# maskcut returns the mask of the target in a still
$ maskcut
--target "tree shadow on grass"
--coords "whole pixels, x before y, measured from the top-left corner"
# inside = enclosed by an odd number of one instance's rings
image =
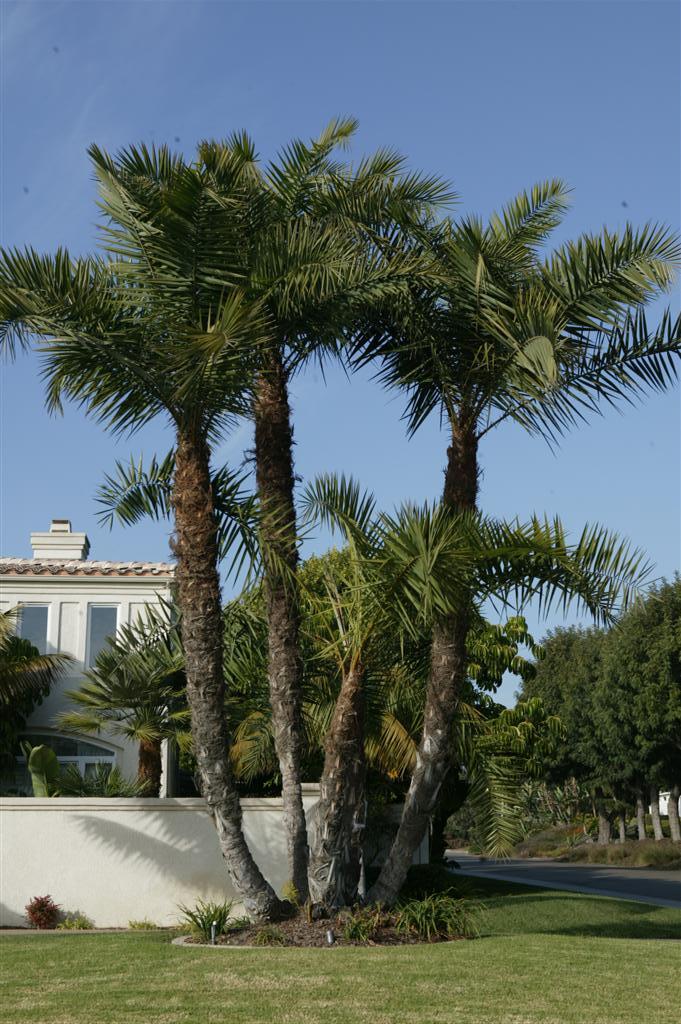
[[[585,937],[649,940],[667,940],[681,942],[681,923],[677,924],[651,921],[642,922],[632,922],[616,924],[607,924],[577,925],[571,928],[565,927],[551,930],[554,934],[571,935]],[[655,910],[661,910],[666,908],[651,908]]]

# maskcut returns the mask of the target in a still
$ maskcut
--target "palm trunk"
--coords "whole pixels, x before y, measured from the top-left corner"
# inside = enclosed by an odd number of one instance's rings
[[[310,895],[313,902],[332,909],[356,903],[360,871],[361,831],[356,827],[358,820],[363,818],[366,769],[364,746],[364,673],[361,665],[355,664],[343,677],[331,724],[325,742],[325,758],[320,787],[320,797],[313,826],[309,870]]]
[[[655,841],[662,841],[664,837],[661,822],[659,806],[659,788],[655,785],[650,785],[650,811]]]
[[[681,824],[679,818],[679,798],[681,794],[681,786],[676,784],[671,787],[668,803],[668,817],[671,839],[676,842],[681,842]]]
[[[175,518],[174,550],[177,558],[176,578],[185,661],[187,698],[191,713],[192,740],[202,794],[217,831],[222,853],[234,886],[243,900],[247,913],[257,919],[271,919],[280,911],[280,902],[255,863],[243,835],[241,806],[230,768],[225,705],[225,689],[223,669],[222,619],[217,553],[216,527],[210,478],[208,449],[204,438],[181,433],[178,438],[173,499]]]
[[[154,797],[159,797],[161,784],[162,766],[161,740],[141,741],[139,745],[138,758],[138,779],[145,784],[145,796]]]
[[[377,881],[368,894],[368,900],[391,906],[396,901],[415,852],[427,831],[430,819],[436,809],[439,792],[451,763],[451,734],[457,707],[466,678],[467,655],[466,643],[469,629],[469,609],[463,600],[461,609],[434,626],[431,647],[431,663],[424,710],[424,726],[417,753],[416,762],[398,831]],[[476,506],[478,482],[477,441],[475,423],[464,419],[453,424],[444,484],[443,503],[454,512],[473,511]]]
[[[636,811],[637,831],[638,841],[646,841],[646,832],[645,819],[646,811],[644,797],[642,789],[636,789]]]
[[[296,573],[298,559],[294,497],[293,441],[286,373],[279,355],[275,353],[260,377],[254,407],[257,486],[262,508],[262,543],[265,567],[265,585],[268,625],[268,673],[274,740],[282,778],[282,798],[290,876],[302,902],[308,895],[307,869],[308,849],[306,820],[302,797],[301,764],[303,737],[302,712],[302,671],[299,643],[299,612]]]

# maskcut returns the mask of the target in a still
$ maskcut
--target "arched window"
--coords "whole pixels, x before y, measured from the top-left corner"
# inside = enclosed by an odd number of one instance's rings
[[[116,758],[115,751],[101,744],[73,736],[54,733],[31,732],[23,734],[20,739],[21,744],[27,744],[31,747],[43,744],[53,749],[61,766],[74,765],[84,777],[93,774],[99,764],[114,766]],[[32,795],[32,785],[24,749],[17,756],[17,771],[15,781],[16,792],[22,795]]]

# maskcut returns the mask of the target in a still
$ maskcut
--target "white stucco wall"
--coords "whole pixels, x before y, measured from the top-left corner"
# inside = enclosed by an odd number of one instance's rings
[[[2,798],[0,802],[0,926],[25,926],[25,906],[33,896],[50,894],[65,912],[81,911],[98,927],[126,927],[129,921],[146,918],[159,925],[171,925],[179,920],[178,903],[193,904],[200,898],[219,901],[236,898],[220,851],[215,831],[201,798],[134,799]],[[246,839],[264,875],[279,893],[289,879],[281,798],[246,798],[241,801]],[[303,784],[303,799],[309,823],[313,817],[319,787],[315,784]],[[414,863],[428,863],[428,837],[414,855]],[[402,808],[394,806],[388,816],[396,829]]]
[[[221,900],[235,898],[212,823],[200,798],[132,799],[0,798],[0,926],[25,926],[24,907],[32,897],[49,893],[64,911],[81,911],[99,927],[125,927],[130,920],[147,918],[162,926],[178,921],[177,903],[195,903],[198,898]],[[242,799],[245,835],[257,862],[277,892],[288,880],[286,851],[280,799]],[[307,811],[317,800],[318,786],[305,785],[304,800]]]

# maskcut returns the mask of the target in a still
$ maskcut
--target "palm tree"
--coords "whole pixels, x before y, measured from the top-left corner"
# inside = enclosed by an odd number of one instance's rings
[[[569,546],[559,522],[500,523],[465,514],[455,517],[446,509],[403,509],[394,517],[376,514],[374,500],[350,480],[322,477],[308,487],[304,501],[305,520],[323,522],[342,533],[345,549],[324,562],[320,571],[303,575],[309,585],[303,597],[304,633],[308,642],[306,723],[310,750],[323,743],[324,754],[319,799],[312,830],[309,891],[314,902],[334,907],[354,902],[357,892],[367,759],[401,775],[416,762],[414,736],[421,729],[429,639],[437,625],[471,593],[476,595],[469,611],[478,631],[469,638],[473,674],[496,676],[508,664],[521,668],[512,652],[482,620],[480,606],[488,599],[522,602],[539,595],[548,608],[555,599],[566,605],[574,597],[597,616],[610,617],[620,600],[627,602],[632,584],[646,578],[640,556],[599,528],[587,528],[578,542]],[[264,667],[256,603],[251,599],[228,608],[227,676],[237,689],[242,712],[233,749],[241,773],[252,775],[271,768],[271,725],[259,683]],[[475,802],[490,812],[488,842],[494,852],[508,851],[519,784],[518,750],[505,751],[480,743],[473,757],[469,741],[471,729],[482,730],[480,716],[459,702],[460,720],[447,736],[448,765],[465,759],[473,770]]]
[[[413,245],[431,255],[434,268],[430,286],[415,289],[409,300],[384,311],[381,322],[370,322],[355,347],[355,364],[375,361],[383,383],[406,392],[408,431],[413,434],[433,412],[438,412],[450,430],[442,502],[453,514],[477,509],[480,440],[508,419],[554,443],[567,428],[583,421],[602,404],[634,399],[648,390],[664,390],[676,377],[681,328],[666,312],[657,328],[649,330],[643,304],[670,285],[680,251],[677,241],[664,229],[656,226],[583,236],[544,258],[540,249],[552,230],[559,224],[567,205],[567,190],[560,181],[550,181],[520,195],[485,226],[476,217],[425,228],[414,237]],[[436,626],[432,637],[430,674],[419,753],[398,836],[371,897],[386,903],[394,900],[435,806],[448,764],[447,739],[465,676],[465,648],[472,621],[469,607],[464,604]]]
[[[301,791],[302,710],[302,666],[299,635],[300,613],[296,572],[298,561],[297,530],[294,496],[293,432],[288,384],[311,357],[320,360],[334,354],[360,314],[401,293],[425,262],[419,255],[401,253],[393,238],[396,226],[413,224],[436,206],[450,200],[454,194],[439,180],[405,172],[403,158],[383,149],[353,168],[337,160],[336,151],[350,141],[358,125],[352,119],[336,119],[311,143],[296,139],[265,168],[259,164],[252,140],[243,134],[200,146],[201,159],[218,177],[236,161],[244,170],[242,181],[249,194],[240,221],[239,282],[250,302],[255,302],[268,322],[267,336],[254,352],[254,384],[250,409],[255,431],[255,472],[259,506],[258,519],[268,623],[268,676],[274,734],[281,775],[283,808],[291,879],[303,899],[307,891],[307,831]],[[124,496],[146,479],[140,466],[136,474],[119,476]],[[129,523],[141,512],[124,501],[114,502],[118,517]]]
[[[563,734],[560,719],[546,713],[539,699],[519,703],[512,709],[459,702],[450,739],[450,765],[438,800],[438,811],[433,820],[430,847],[431,860],[444,855],[444,832],[448,818],[465,804],[476,823],[476,829],[483,852],[492,857],[509,857],[515,843],[522,838],[522,802],[528,778],[537,778],[541,773],[544,758],[554,750],[557,737]],[[421,733],[426,677],[422,675],[384,691],[384,711],[379,724],[383,726],[367,747],[368,762],[376,764],[392,779],[400,779],[406,785],[414,770]]]
[[[477,695],[472,687],[458,707],[450,743],[452,769],[445,784],[447,794],[440,802],[441,828],[465,798],[480,824],[480,835],[489,856],[506,856],[518,835],[520,794],[542,748],[552,741],[558,720],[544,714],[538,700],[525,701],[510,712]],[[376,783],[396,797],[413,771],[421,728],[427,672],[428,632],[414,639],[389,620],[378,624],[366,642],[363,662],[364,756],[373,780],[367,782],[368,800]],[[336,710],[344,659],[341,630],[347,631],[349,607],[358,605],[359,593],[349,600],[352,583],[350,551],[344,549],[306,560],[301,570],[301,630],[305,667],[303,717],[306,741],[303,759],[307,779],[319,779],[324,763],[324,748]],[[261,592],[255,587],[231,602],[226,609],[226,673],[231,719],[235,732],[231,753],[236,776],[251,785],[270,779],[278,772],[266,681],[267,633]],[[518,653],[518,644],[525,643],[537,651],[522,619],[515,617],[503,626],[484,625],[470,636],[468,674],[477,689],[498,686],[505,670],[529,676],[535,667]],[[327,903],[342,897],[352,904],[356,896],[358,845],[366,856],[366,832],[357,827],[366,816],[360,799],[349,848],[351,869],[344,878],[336,869],[331,887],[322,872],[322,888]],[[313,827],[313,866],[317,860],[319,817]],[[465,782],[458,777],[461,765],[466,767]]]
[[[334,120],[310,145],[296,139],[257,179],[254,189],[258,200],[257,228],[249,234],[249,290],[268,312],[271,328],[269,343],[260,350],[253,405],[256,479],[261,515],[260,523],[268,623],[268,676],[276,750],[280,765],[291,878],[302,899],[307,895],[307,831],[301,791],[302,711],[302,669],[299,634],[300,614],[296,573],[298,558],[294,489],[293,434],[288,390],[290,380],[309,359],[335,352],[343,333],[349,331],[359,311],[400,292],[419,264],[395,254],[389,260],[372,241],[379,232],[387,233],[396,218],[410,222],[450,194],[440,181],[405,174],[403,158],[384,150],[363,161],[355,171],[333,157],[339,146],[347,144],[358,126],[352,119]]]
[[[0,773],[15,768],[14,757],[19,731],[25,723],[25,719],[36,703],[48,694],[52,685],[70,661],[69,655],[61,654],[42,654],[27,640],[17,636],[16,629],[21,610],[16,608],[0,613]]]
[[[102,195],[104,257],[75,261],[61,250],[52,260],[30,251],[5,253],[0,268],[0,316],[5,344],[10,350],[34,333],[42,338],[50,408],[59,408],[63,396],[79,402],[114,431],[131,431],[160,414],[171,420],[175,435],[171,486],[178,587],[194,743],[204,790],[234,882],[254,913],[267,915],[276,904],[244,844],[237,798],[229,772],[223,720],[216,523],[210,468],[211,449],[236,415],[252,413],[256,426],[256,471],[269,606],[269,673],[293,878],[304,892],[307,846],[299,776],[300,707],[295,570],[297,556],[287,381],[310,351],[334,347],[360,309],[398,294],[423,260],[411,255],[385,257],[386,245],[372,244],[380,228],[398,216],[406,222],[449,194],[441,182],[404,173],[402,158],[383,150],[351,171],[330,158],[334,149],[354,132],[354,122],[337,120],[311,146],[296,142],[262,175],[251,141],[244,135],[200,146],[196,163],[189,165],[166,149],[129,148],[113,158],[94,146],[90,151]]]
[[[64,398],[74,400],[115,433],[131,431],[161,415],[172,426],[175,450],[172,495],[177,588],[194,750],[203,791],[234,886],[254,917],[267,918],[279,912],[279,901],[255,863],[243,835],[240,804],[230,768],[225,717],[218,540],[210,467],[211,451],[235,415],[245,411],[252,368],[247,357],[267,335],[262,311],[238,288],[248,161],[239,153],[224,153],[219,164],[202,160],[190,165],[165,149],[129,148],[113,158],[94,146],[90,151],[106,219],[102,227],[103,256],[75,260],[64,250],[49,258],[31,250],[4,252],[0,264],[0,339],[9,350],[39,335],[49,409],[58,411]]]
[[[186,749],[190,743],[189,716],[185,693],[184,656],[178,626],[166,617],[165,612],[148,609],[146,615],[133,624],[122,626],[116,636],[109,639],[79,688],[66,693],[78,710],[62,712],[57,718],[58,724],[67,730],[98,734],[103,728],[139,743],[138,776],[146,796],[159,797],[162,771],[162,742],[166,740]]]

